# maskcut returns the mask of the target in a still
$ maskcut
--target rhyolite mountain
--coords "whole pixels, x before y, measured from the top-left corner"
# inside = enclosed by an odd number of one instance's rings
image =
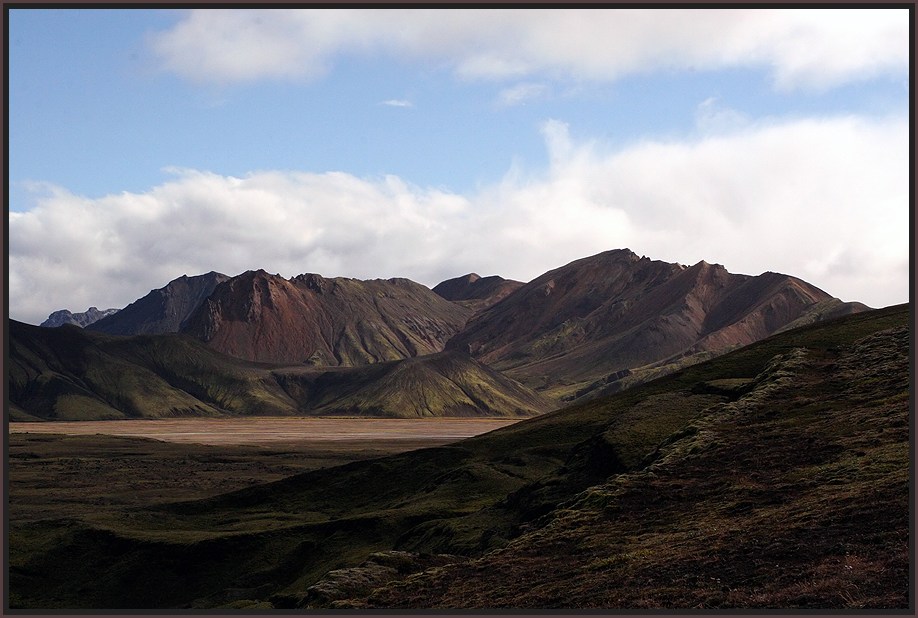
[[[90,329],[113,334],[181,332],[202,341],[212,349],[244,360],[323,367],[358,366],[427,355],[449,349],[468,355],[557,401],[571,401],[614,392],[750,343],[781,330],[864,310],[866,305],[842,301],[795,277],[769,272],[756,276],[729,273],[723,266],[702,261],[692,266],[655,261],[622,248],[577,260],[523,284],[496,276],[480,277],[474,273],[439,283],[433,290],[406,279],[365,280],[304,274],[288,279],[259,270],[230,277],[217,273],[177,279],[112,315],[90,325]]]
[[[440,297],[428,288],[407,279],[361,280],[346,278],[326,278],[316,274],[304,274],[288,279],[259,270],[244,273],[221,283],[189,318],[181,331],[202,341],[215,350],[243,359],[277,363],[303,363],[320,366],[355,366],[425,355],[442,351],[447,341],[462,329],[472,311]]]
[[[116,308],[112,308],[104,310],[100,310],[94,306],[89,308],[86,312],[73,313],[66,309],[59,310],[51,313],[47,319],[39,325],[43,327],[55,328],[67,324],[74,325],[80,327],[86,327],[101,319],[114,314],[120,310]]]
[[[702,261],[689,267],[638,256],[624,248],[581,259],[541,275],[470,319],[465,328],[448,342],[448,348],[463,351],[531,387],[567,401],[640,381],[764,338],[786,326],[867,310],[861,303],[844,303],[796,277],[770,272],[755,276],[729,273],[723,266]]]
[[[218,608],[233,609],[456,608],[756,609],[908,610],[910,602],[910,306],[903,305],[839,318],[788,331],[626,391],[577,404],[456,443],[302,473],[217,496],[21,524],[10,529],[9,586],[11,605],[18,608]]]
[[[554,403],[461,353],[449,352],[358,367],[325,368],[272,366],[223,355],[191,337],[179,334],[114,336],[69,326],[50,329],[9,321],[8,388],[11,420],[92,420],[197,416],[257,415],[348,415],[409,418],[425,416],[532,416],[554,409]]]
[[[92,324],[91,330],[117,335],[156,334],[178,332],[188,317],[213,291],[218,284],[230,278],[226,275],[212,271],[203,275],[191,276],[184,275],[170,282],[162,288],[152,290],[145,296],[132,303],[117,313]]]
[[[487,308],[501,300],[517,289],[523,286],[523,282],[508,280],[498,276],[481,277],[475,273],[472,273],[444,281],[434,287],[433,291],[442,297],[479,312]]]

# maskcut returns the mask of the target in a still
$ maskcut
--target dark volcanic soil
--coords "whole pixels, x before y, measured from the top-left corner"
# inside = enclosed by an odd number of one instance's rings
[[[716,406],[654,455],[653,463],[644,470],[608,479],[552,513],[540,527],[479,560],[436,569],[381,589],[351,606],[424,608],[503,607],[526,608],[906,608],[909,601],[909,328],[899,327],[865,339],[840,353],[812,354],[798,348],[776,359],[751,391],[736,402]]]

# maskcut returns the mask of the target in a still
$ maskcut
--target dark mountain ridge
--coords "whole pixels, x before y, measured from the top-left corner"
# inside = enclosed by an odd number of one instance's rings
[[[162,288],[153,290],[145,296],[132,303],[117,313],[92,324],[91,330],[116,335],[156,334],[176,332],[180,331],[188,317],[198,308],[220,283],[230,278],[225,275],[212,271],[206,274],[189,277],[185,275],[170,282]]]
[[[505,279],[499,276],[481,277],[474,272],[464,276],[443,281],[434,287],[433,291],[444,298],[456,302],[477,312],[493,305],[524,285],[522,282]]]

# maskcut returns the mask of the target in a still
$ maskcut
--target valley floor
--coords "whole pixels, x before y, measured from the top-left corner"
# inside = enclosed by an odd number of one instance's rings
[[[51,422],[9,422],[8,474],[10,523],[14,527],[26,521],[99,515],[128,507],[140,507],[154,503],[203,498],[257,484],[270,482],[296,473],[445,444],[511,424],[509,419],[390,419],[253,417],[236,419],[200,419]]]
[[[257,446],[224,444],[220,446],[157,440],[127,436],[105,435],[65,435],[33,431],[51,425],[30,423],[30,433],[11,431],[9,438],[8,463],[9,500],[7,505],[10,525],[14,530],[20,525],[42,520],[94,518],[114,513],[126,508],[141,507],[156,503],[200,499],[249,486],[272,481],[297,473],[396,453],[442,442],[428,439],[338,441],[322,445],[312,442],[278,444],[269,448]]]
[[[393,419],[339,417],[246,417],[242,418],[201,418],[47,422],[9,422],[9,433],[127,436],[155,439],[170,442],[214,445],[235,444],[261,445],[282,443],[293,444],[320,444],[330,442],[354,442],[371,447],[377,442],[388,443],[393,441],[405,447],[392,451],[397,452],[419,447],[439,445],[490,431],[511,424],[519,419],[495,418],[439,418]]]

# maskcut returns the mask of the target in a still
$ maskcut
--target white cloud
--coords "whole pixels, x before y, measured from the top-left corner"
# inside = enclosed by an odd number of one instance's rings
[[[497,104],[502,107],[509,107],[523,104],[529,100],[541,97],[549,90],[545,84],[538,83],[524,82],[502,90],[498,95]]]
[[[403,99],[389,99],[380,102],[379,104],[394,107],[401,107],[406,108],[413,107],[413,103],[409,100]]]
[[[232,275],[258,267],[290,277],[305,272],[364,278],[404,276],[429,285],[472,271],[526,280],[577,258],[620,246],[673,263],[720,262],[733,272],[759,274],[767,269],[796,275],[842,298],[880,306],[909,300],[909,125],[906,116],[872,121],[857,116],[748,123],[739,130],[703,134],[689,141],[642,141],[614,149],[599,142],[574,140],[564,122],[550,119],[541,128],[551,160],[547,170],[511,169],[501,182],[465,196],[417,186],[397,177],[359,178],[345,173],[259,172],[239,178],[192,170],[173,170],[175,178],[144,193],[124,193],[91,200],[45,185],[28,212],[9,212],[9,258],[10,316],[38,324],[54,309],[122,306],[176,277],[216,270]]]
[[[150,44],[165,68],[200,82],[234,82],[265,78],[286,79],[314,79],[326,73],[339,55],[390,55],[414,61],[446,63],[464,78],[507,80],[537,74],[609,81],[629,74],[662,69],[709,70],[736,67],[764,67],[771,71],[777,88],[823,88],[884,73],[907,74],[909,63],[909,14],[907,9],[837,9],[654,9],[418,10],[321,9],[263,10],[205,9],[189,11],[173,28],[150,36]]]

